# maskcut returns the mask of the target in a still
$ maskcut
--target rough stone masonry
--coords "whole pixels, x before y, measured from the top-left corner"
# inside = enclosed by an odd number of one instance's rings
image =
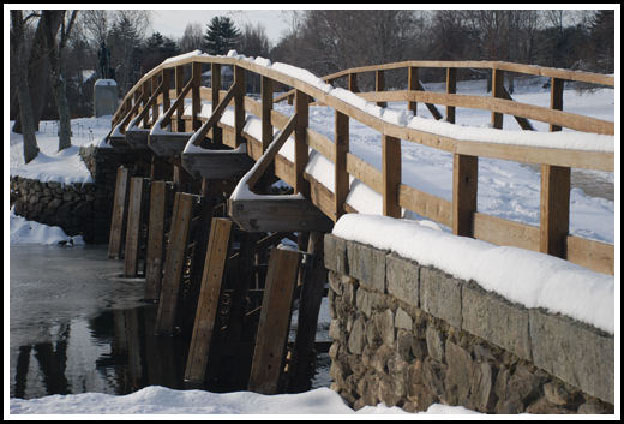
[[[463,406],[473,410],[490,413],[613,413],[613,336],[587,325],[562,316],[512,303],[497,295],[486,291],[473,282],[459,280],[441,271],[363,244],[338,238],[328,233],[325,238],[325,266],[329,270],[330,331],[333,342],[330,350],[332,387],[355,409],[382,402],[388,406],[398,406],[409,412],[426,410],[433,403]]]

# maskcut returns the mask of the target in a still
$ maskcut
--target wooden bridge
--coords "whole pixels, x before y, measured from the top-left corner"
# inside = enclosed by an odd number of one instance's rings
[[[401,218],[403,208],[451,228],[454,234],[554,255],[602,273],[613,274],[614,246],[569,234],[571,167],[613,172],[613,151],[565,149],[462,140],[395,124],[368,113],[312,82],[243,58],[195,54],[169,59],[146,74],[126,95],[114,116],[109,140],[112,146],[144,150],[152,159],[152,175],[129,178],[127,168],[119,169],[108,255],[114,258],[124,256],[126,275],[146,275],[146,298],[159,301],[157,332],[171,334],[184,325],[192,335],[186,378],[198,384],[225,374],[218,364],[232,363],[232,351],[242,352],[235,362],[249,378],[241,377],[237,384],[266,393],[301,389],[300,376],[308,372],[325,276],[322,257],[322,236],[342,214],[359,212],[346,202],[351,175],[383,197],[383,215]],[[415,113],[417,101],[424,103],[434,119],[454,124],[458,107],[490,111],[492,128],[503,130],[503,114],[513,115],[523,130],[533,131],[532,119],[549,124],[550,131],[561,131],[563,127],[586,133],[614,135],[614,123],[563,111],[564,80],[613,87],[613,76],[501,62],[483,61],[412,61],[349,69],[322,78],[331,85],[344,78],[351,92],[382,107],[389,102],[405,102],[408,110]],[[517,161],[541,166],[540,225],[536,227],[477,212],[478,157]],[[450,202],[401,182],[401,139],[449,152],[453,159],[452,198]],[[547,108],[514,101],[503,85],[505,72],[551,78],[551,105]],[[349,122],[351,118],[380,133],[382,144],[382,171],[349,152]],[[458,76],[469,69],[480,69],[492,74],[491,96],[456,95]],[[308,128],[310,106],[322,104],[335,110],[335,136],[332,140]],[[311,147],[334,164],[333,189],[328,188],[306,171]],[[422,68],[440,68],[446,73],[446,93],[426,92],[417,76]],[[299,328],[294,344],[286,343],[293,295],[300,297]],[[384,72],[404,70],[408,90],[384,90]],[[251,73],[261,77],[261,101],[246,94],[246,79]],[[358,92],[358,76],[363,73],[374,73],[376,92]],[[245,131],[247,113],[261,119],[261,135]],[[235,80],[227,90],[222,90],[221,68],[233,66]],[[284,100],[294,103],[294,115],[287,116],[272,109],[275,102]],[[294,139],[294,160],[276,154],[291,135]],[[278,196],[270,187],[279,178],[292,187],[294,191]],[[299,249],[273,249],[286,237],[298,242]],[[229,125],[220,120],[229,103],[234,105],[234,121]],[[211,87],[202,86],[201,75],[208,68],[211,72]],[[202,115],[202,100],[212,103],[210,116]],[[275,98],[277,85],[291,90]],[[185,114],[185,98],[191,98],[191,114]]]

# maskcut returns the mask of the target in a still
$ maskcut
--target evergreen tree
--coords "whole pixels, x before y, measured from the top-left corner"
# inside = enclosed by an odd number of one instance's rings
[[[216,55],[225,54],[231,49],[236,47],[238,43],[240,34],[240,30],[236,28],[232,20],[228,17],[214,17],[208,25],[204,37],[204,49],[210,54]]]

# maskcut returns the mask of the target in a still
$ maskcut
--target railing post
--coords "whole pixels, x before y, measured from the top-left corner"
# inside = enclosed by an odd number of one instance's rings
[[[540,215],[540,251],[549,255],[566,258],[566,239],[569,232],[571,171],[569,167],[562,167],[543,164],[541,170]],[[562,79],[552,78],[551,85],[551,109],[563,110],[563,93],[564,83]],[[561,131],[561,126],[551,124],[550,131]]]
[[[295,107],[296,121],[294,133],[295,133],[295,158],[294,162],[295,176],[295,184],[294,189],[295,193],[301,193],[304,197],[309,198],[310,192],[309,182],[304,179],[304,173],[308,158],[308,153],[307,134],[309,110],[308,109],[308,95],[304,92],[297,90],[295,92]]]
[[[456,94],[456,80],[457,68],[446,68],[446,94]],[[453,124],[456,122],[456,118],[455,114],[456,110],[454,106],[446,106],[446,121]]]
[[[348,89],[353,92],[358,92],[359,90],[357,83],[357,73],[349,73],[348,76]]]
[[[170,92],[169,94],[170,86],[170,73],[168,69],[163,69],[161,74],[162,84],[162,112],[163,114],[169,109],[170,105]]]
[[[384,71],[382,70],[377,70],[376,73],[376,90],[377,92],[384,91],[385,89],[385,84]],[[376,104],[380,107],[387,107],[387,102],[381,101]]]
[[[152,106],[152,108],[151,115],[152,113],[150,125],[153,126],[158,118],[158,103],[159,102],[155,101]],[[158,77],[159,76],[155,75],[151,78],[151,95],[153,95],[156,91],[158,87]]]
[[[336,221],[346,212],[344,207],[349,191],[349,176],[347,170],[347,156],[349,149],[349,116],[337,111],[335,113],[335,141],[334,145],[335,159],[335,203],[334,208]]]
[[[172,126],[173,131],[184,132],[185,130],[185,123],[182,117],[184,113],[185,103],[183,100],[179,105],[176,112],[176,119],[174,120],[175,126]],[[175,66],[175,82],[176,98],[181,93],[184,87],[184,66]]]
[[[262,76],[261,84],[262,106],[262,148],[263,152],[267,149],[273,138],[273,127],[271,123],[271,116],[273,101],[273,82],[269,77]]]
[[[419,85],[419,68],[410,66],[408,69],[408,90],[417,90]],[[415,117],[417,114],[417,109],[418,105],[417,102],[409,101],[408,104],[408,110],[412,112]]]
[[[401,219],[401,208],[398,202],[398,197],[401,181],[401,139],[385,135],[383,137],[382,156],[383,166],[382,164],[383,186],[383,215]]]
[[[500,70],[496,68],[492,68],[492,96],[499,98],[504,98],[504,71]],[[503,119],[504,115],[501,113],[492,112],[492,121],[491,121],[493,129],[503,129]]]
[[[202,62],[192,62],[192,86],[191,90],[192,96],[192,130],[197,131],[201,127],[201,123],[198,118],[200,111],[201,107],[200,90],[201,80]]]
[[[242,133],[245,123],[245,108],[244,103],[246,90],[245,69],[238,66],[234,66],[234,82],[237,87],[234,97],[235,121],[234,130],[235,128],[235,146],[238,147],[243,141]]]
[[[211,63],[211,110],[214,111],[219,103],[219,92],[221,88],[222,84],[221,73],[221,65],[216,63]],[[212,129],[212,138],[213,142],[218,143],[222,143],[222,136],[221,129],[216,122]]]
[[[453,164],[452,212],[452,232],[457,235],[469,237],[473,237],[474,231],[474,214],[477,209],[478,169],[478,157],[458,154],[455,154]]]
[[[151,88],[151,82],[152,81],[148,80],[143,83],[142,88],[142,110],[146,108],[148,100],[149,100]],[[149,128],[149,113],[146,113],[143,119],[143,128],[146,128],[145,129]]]

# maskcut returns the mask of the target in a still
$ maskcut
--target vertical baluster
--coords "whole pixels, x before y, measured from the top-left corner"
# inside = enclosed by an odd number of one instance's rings
[[[334,145],[335,161],[335,215],[336,221],[345,213],[344,204],[347,198],[349,190],[349,176],[347,170],[347,156],[349,149],[349,116],[337,111],[335,113],[335,141]]]
[[[184,113],[185,103],[183,100],[179,105],[176,112],[176,118],[172,127],[173,131],[185,132],[185,125],[184,121],[182,117]],[[175,82],[176,98],[181,93],[184,87],[184,66],[175,66]]]
[[[273,138],[273,127],[271,123],[271,116],[273,101],[273,82],[269,77],[262,76],[261,86],[262,96],[262,148],[263,152],[267,149]]]
[[[142,109],[146,109],[148,101],[150,96],[151,88],[151,82],[148,78],[142,85]],[[149,113],[144,114],[143,123],[143,128],[147,129],[148,127],[149,129]]]
[[[201,80],[202,62],[192,62],[192,86],[191,90],[192,94],[192,127],[193,131],[197,131],[201,127],[201,123],[199,119],[199,115],[201,107],[200,90]]]
[[[456,68],[446,68],[446,94],[456,94]],[[456,109],[454,106],[446,106],[446,121],[453,124],[456,122],[456,115],[455,117]]]
[[[452,232],[460,236],[473,237],[473,229],[474,214],[477,209],[478,169],[478,157],[458,154],[455,154],[453,164],[453,187],[452,210]]]
[[[417,90],[419,85],[419,68],[410,66],[408,69],[408,90]],[[417,114],[418,103],[413,101],[408,101],[408,110],[412,112],[415,117]]]
[[[359,90],[357,82],[357,74],[355,73],[349,73],[348,76],[348,89],[353,92],[358,92]]]
[[[398,195],[401,182],[401,143],[400,139],[394,137],[383,135],[382,157],[383,165],[382,164],[383,184],[383,215],[397,218],[401,218],[401,209],[398,202]]]
[[[496,68],[492,68],[492,96],[499,98],[504,98],[504,71],[500,70]],[[496,129],[503,129],[503,114],[501,113],[492,112],[492,127]]]
[[[221,88],[222,84],[221,73],[221,65],[216,63],[211,63],[211,106],[212,110],[216,109],[216,108],[219,103],[219,92]],[[212,129],[212,141],[216,143],[222,143],[222,136],[221,129],[216,122]]]
[[[385,84],[384,71],[382,70],[377,70],[376,73],[376,90],[377,92],[384,91],[385,89]],[[387,102],[381,101],[376,103],[378,104],[377,105],[381,107],[387,107]]]
[[[310,190],[309,183],[304,178],[304,173],[308,158],[308,153],[307,134],[309,110],[308,109],[308,95],[302,91],[296,90],[294,99],[295,105],[296,123],[294,132],[295,134],[295,161],[294,165],[295,171],[295,185],[294,190],[296,194],[298,192],[309,199]]]
[[[234,128],[235,130],[235,146],[238,147],[243,140],[242,133],[245,123],[245,109],[244,104],[246,89],[245,69],[236,65],[234,68],[234,82],[237,87],[234,96],[235,122]]]
[[[170,86],[170,73],[168,69],[163,69],[161,77],[162,83],[162,114],[166,113],[170,106],[170,92],[169,94]]]
[[[152,105],[150,126],[153,126],[158,118],[158,103],[159,102],[155,101]],[[154,75],[151,79],[151,95],[153,95],[156,91],[158,87],[158,75]]]

